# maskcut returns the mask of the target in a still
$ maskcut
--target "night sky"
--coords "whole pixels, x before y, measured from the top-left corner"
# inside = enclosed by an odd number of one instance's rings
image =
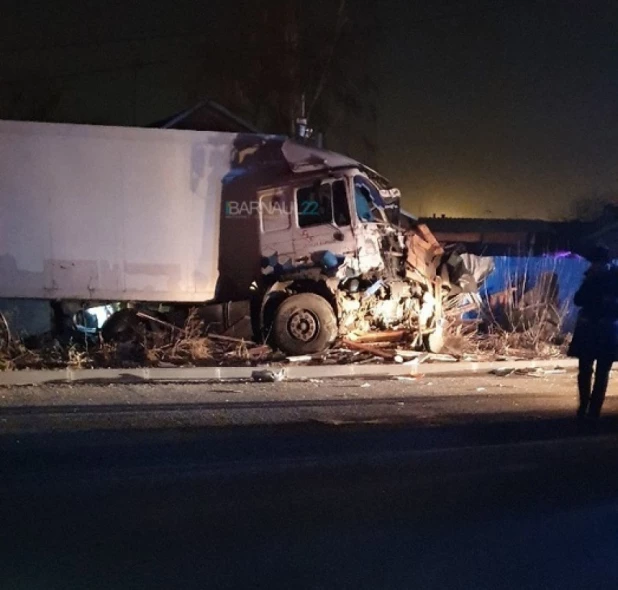
[[[377,160],[370,162],[402,189],[405,207],[415,214],[478,217],[566,218],[573,213],[576,201],[584,199],[611,200],[618,192],[618,3],[607,0],[481,0],[466,2],[443,0],[427,3],[401,0],[382,0],[373,3],[378,18],[370,40],[359,34],[358,43],[371,44],[374,58],[366,64],[378,87]],[[217,22],[215,4],[197,0],[101,2],[60,0],[44,3],[13,0],[0,21],[0,117],[27,117],[34,111],[38,119],[115,124],[146,124],[187,106],[195,97],[195,68],[198,61],[202,78],[208,79],[208,66],[225,45],[226,33]],[[366,0],[348,0],[348,11],[372,4]]]
[[[380,169],[397,181],[408,198],[409,206],[422,215],[560,218],[572,214],[574,200],[618,196],[618,2],[561,0],[557,1],[434,2],[424,10],[402,0],[390,0],[391,11],[383,15],[386,47],[382,59],[384,74],[381,97],[380,142]],[[441,14],[458,14],[452,18],[434,18]]]

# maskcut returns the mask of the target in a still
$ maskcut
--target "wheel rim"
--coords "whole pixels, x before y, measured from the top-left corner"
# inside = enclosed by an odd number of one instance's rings
[[[293,338],[303,342],[309,342],[316,338],[316,337],[319,332],[319,321],[316,315],[308,310],[298,310],[290,318],[288,324],[288,331]]]

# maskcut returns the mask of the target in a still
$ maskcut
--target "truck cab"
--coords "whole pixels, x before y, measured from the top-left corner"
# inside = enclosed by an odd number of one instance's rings
[[[319,352],[330,345],[337,337],[374,329],[385,329],[406,324],[411,328],[424,306],[425,325],[432,319],[434,308],[430,285],[423,287],[406,277],[405,241],[403,232],[395,223],[399,209],[399,191],[372,170],[355,161],[337,155],[288,142],[281,147],[293,174],[282,184],[265,187],[258,192],[262,284],[265,291],[262,302],[262,324],[266,333],[271,334],[279,347],[289,353],[303,354]]]

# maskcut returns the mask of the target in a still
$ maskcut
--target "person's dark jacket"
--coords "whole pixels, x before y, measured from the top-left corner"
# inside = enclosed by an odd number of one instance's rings
[[[569,356],[595,358],[611,356],[614,360],[618,360],[618,267],[611,265],[604,265],[599,268],[593,267],[587,272],[580,288],[574,296],[574,304],[581,308],[578,317],[572,341],[568,352]]]

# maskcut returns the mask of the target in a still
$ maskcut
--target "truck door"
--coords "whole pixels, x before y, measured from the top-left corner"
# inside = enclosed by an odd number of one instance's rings
[[[292,268],[295,260],[293,241],[292,189],[287,187],[270,189],[260,192],[258,196],[260,221],[260,247],[262,260],[261,269],[263,275],[280,274]]]
[[[293,212],[294,216],[292,232],[295,260],[297,264],[309,264],[328,252],[337,256],[356,257],[356,244],[351,225],[351,213],[346,178],[330,178],[324,180],[310,181],[305,185],[297,186],[294,190]]]

